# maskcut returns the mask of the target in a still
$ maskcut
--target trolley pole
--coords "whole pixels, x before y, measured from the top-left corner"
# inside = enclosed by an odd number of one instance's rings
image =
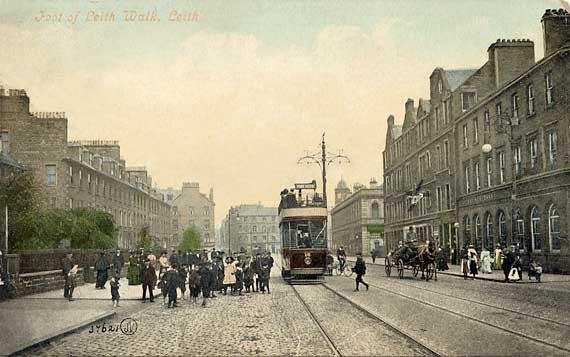
[[[328,206],[326,187],[327,180],[326,177],[326,169],[328,165],[332,163],[336,160],[340,163],[344,162],[350,163],[350,160],[347,156],[343,155],[341,150],[338,154],[331,153],[326,150],[325,133],[323,133],[322,138],[321,146],[321,150],[317,153],[313,154],[308,154],[302,157],[298,160],[298,164],[304,163],[309,164],[314,163],[320,166],[322,172],[323,192],[323,200],[326,208]]]

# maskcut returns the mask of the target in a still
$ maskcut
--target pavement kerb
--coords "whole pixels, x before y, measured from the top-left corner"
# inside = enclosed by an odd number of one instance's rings
[[[31,341],[26,342],[12,349],[13,350],[3,351],[7,356],[22,352],[30,348],[32,348],[40,344],[48,342],[52,340],[60,337],[74,332],[95,323],[100,321],[112,317],[117,313],[114,311],[110,311],[99,314],[94,317],[71,326],[49,334],[46,336],[35,339]]]

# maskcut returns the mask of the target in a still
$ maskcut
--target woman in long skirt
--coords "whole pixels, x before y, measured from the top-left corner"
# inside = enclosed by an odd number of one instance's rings
[[[131,253],[129,257],[129,264],[127,276],[129,286],[130,285],[137,285],[141,284],[140,277],[140,271],[139,269],[137,256],[132,252]]]

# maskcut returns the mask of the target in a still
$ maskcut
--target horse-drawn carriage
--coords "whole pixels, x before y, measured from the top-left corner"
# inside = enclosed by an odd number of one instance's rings
[[[437,280],[436,257],[437,250],[434,243],[428,242],[422,245],[419,245],[414,242],[409,242],[389,253],[385,259],[385,269],[387,277],[391,276],[392,268],[396,268],[400,279],[404,278],[404,273],[405,269],[411,269],[413,277],[417,277],[420,271],[422,272],[422,279],[428,281],[432,279]]]

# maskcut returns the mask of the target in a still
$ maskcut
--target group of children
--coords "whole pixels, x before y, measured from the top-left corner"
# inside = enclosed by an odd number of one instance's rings
[[[231,295],[242,295],[244,288],[246,293],[259,291],[270,294],[269,281],[270,273],[274,259],[270,256],[261,256],[253,258],[248,258],[243,261],[235,262],[232,256],[225,258],[225,264],[220,258],[214,261],[204,260],[199,264],[190,266],[183,264],[179,267],[175,264],[170,265],[167,269],[160,272],[158,287],[161,291],[164,302],[168,304],[168,308],[177,307],[178,290],[180,290],[182,299],[186,298],[187,285],[193,303],[197,303],[198,296],[202,293],[203,299],[202,306],[206,306],[206,298],[216,298],[215,291],[227,296],[229,289]]]

